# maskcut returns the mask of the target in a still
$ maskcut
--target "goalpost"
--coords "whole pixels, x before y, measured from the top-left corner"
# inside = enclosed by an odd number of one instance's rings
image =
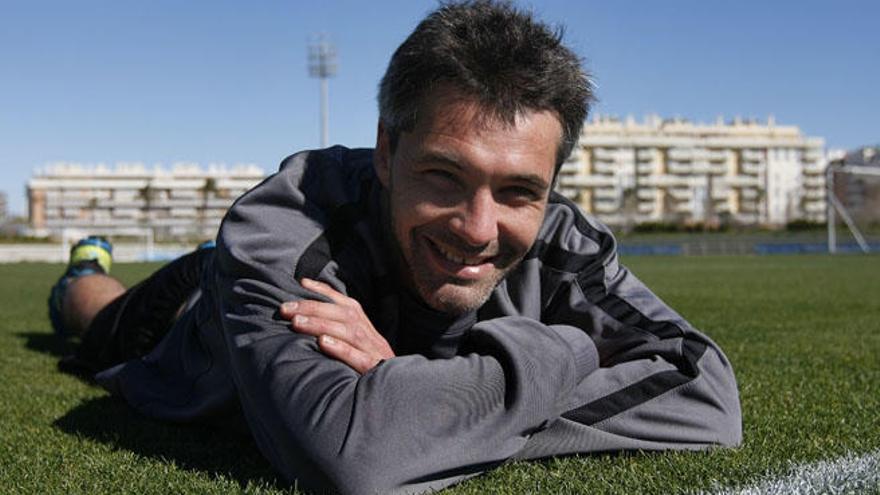
[[[862,251],[867,254],[871,249],[869,244],[844,205],[834,192],[834,173],[840,173],[860,176],[873,176],[880,177],[880,168],[868,166],[857,166],[847,165],[842,160],[829,163],[826,169],[827,226],[828,251],[832,254],[837,253],[836,214],[840,216]]]

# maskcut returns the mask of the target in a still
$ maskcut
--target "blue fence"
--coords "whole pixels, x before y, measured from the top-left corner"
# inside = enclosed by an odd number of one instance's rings
[[[760,242],[752,243],[739,241],[729,242],[703,242],[695,241],[680,243],[659,243],[655,244],[647,243],[622,244],[617,248],[620,254],[626,256],[664,255],[668,256],[687,255],[717,255],[732,254],[745,255],[749,254],[768,255],[828,254],[828,245],[824,242]],[[837,253],[862,253],[860,246],[854,242],[837,244]],[[880,242],[868,242],[870,252],[880,252]]]
[[[680,255],[684,253],[681,245],[669,244],[660,244],[656,245],[652,244],[639,244],[637,245],[619,245],[618,250],[619,254],[624,255]]]
[[[827,243],[766,243],[764,244],[756,244],[754,247],[755,254],[764,255],[793,254],[820,254],[829,252]],[[837,253],[862,253],[861,247],[856,243],[839,243],[836,247]],[[880,243],[868,243],[870,252],[876,252],[880,251]]]

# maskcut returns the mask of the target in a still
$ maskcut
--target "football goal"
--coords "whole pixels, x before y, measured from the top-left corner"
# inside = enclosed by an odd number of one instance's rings
[[[878,242],[871,242],[871,237],[880,226],[880,167],[848,165],[844,159],[830,162],[826,170],[827,224],[827,233],[828,251],[833,254],[841,251],[838,241],[837,219],[842,220],[847,229],[854,239],[860,251],[866,253],[878,250]]]

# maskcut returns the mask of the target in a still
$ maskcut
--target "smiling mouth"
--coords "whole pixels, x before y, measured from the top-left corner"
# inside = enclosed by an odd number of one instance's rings
[[[495,256],[478,255],[476,256],[463,256],[455,253],[438,244],[432,240],[428,239],[429,244],[433,247],[435,251],[448,261],[459,265],[468,266],[475,266],[490,262]]]

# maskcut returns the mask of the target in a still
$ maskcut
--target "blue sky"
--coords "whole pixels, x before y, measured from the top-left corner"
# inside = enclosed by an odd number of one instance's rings
[[[7,192],[12,213],[25,213],[24,187],[33,170],[51,161],[172,163],[176,161],[256,163],[269,173],[286,154],[319,145],[319,84],[306,71],[307,43],[315,34],[324,33],[338,45],[339,73],[330,83],[330,140],[350,146],[372,146],[377,116],[374,92],[391,53],[435,2],[426,0],[301,2],[291,0],[217,1],[141,0],[0,0],[0,190]],[[824,137],[829,147],[848,148],[880,142],[880,1],[755,1],[671,0],[667,2],[534,0],[520,3],[549,23],[565,25],[567,42],[583,57],[596,82],[599,101],[593,111],[640,118],[648,112],[712,122],[718,115],[763,118],[772,113],[778,123],[798,125],[809,135]]]

